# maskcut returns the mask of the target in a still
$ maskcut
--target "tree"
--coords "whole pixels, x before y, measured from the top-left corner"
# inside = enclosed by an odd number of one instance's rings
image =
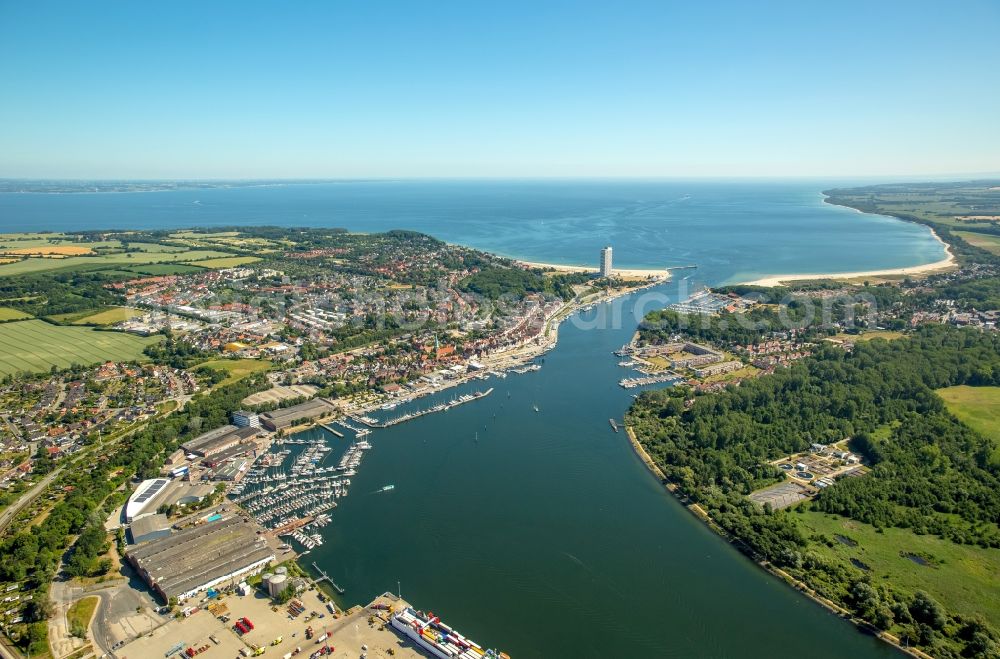
[[[921,590],[916,592],[909,606],[909,611],[912,616],[917,622],[926,624],[933,629],[938,630],[943,629],[947,621],[947,618],[943,609],[940,604],[924,591]]]

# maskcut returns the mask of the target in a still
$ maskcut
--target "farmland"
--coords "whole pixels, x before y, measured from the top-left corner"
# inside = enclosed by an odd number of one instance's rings
[[[30,315],[19,310],[7,307],[0,307],[0,322],[15,320],[19,320],[31,318]]]
[[[204,271],[206,268],[180,263],[151,263],[151,264],[132,266],[123,269],[127,276],[130,273],[156,276],[189,274]]]
[[[193,263],[189,263],[189,265],[196,265],[201,267],[217,269],[234,267],[256,262],[261,259],[257,257],[247,256],[237,257],[219,258],[204,260]]]
[[[196,262],[202,260],[231,257],[229,253],[210,250],[191,250],[174,252],[160,251],[117,253],[102,254],[91,256],[72,256],[61,258],[30,257],[19,261],[0,265],[0,277],[50,271],[91,270],[120,265],[120,266],[178,262]]]
[[[142,315],[142,311],[137,309],[125,307],[112,307],[93,314],[77,318],[72,321],[72,324],[81,325],[98,325],[103,326],[118,323]]]
[[[974,246],[982,248],[994,254],[1000,254],[1000,236],[980,233],[976,233],[964,231],[957,231],[956,234]]]
[[[57,326],[38,320],[27,320],[0,324],[0,375],[12,374],[21,371],[45,372],[52,367],[65,368],[73,364],[93,364],[111,360],[123,361],[144,359],[143,350],[146,346],[160,339],[160,337],[139,337],[117,332],[100,331],[88,328]]]

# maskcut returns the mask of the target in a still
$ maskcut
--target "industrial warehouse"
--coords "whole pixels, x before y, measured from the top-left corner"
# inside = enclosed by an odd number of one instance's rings
[[[197,456],[205,457],[228,450],[257,435],[260,431],[259,427],[246,426],[241,428],[234,425],[226,425],[203,434],[181,445],[184,451]]]
[[[144,481],[139,485],[126,504],[124,512],[125,522],[130,524],[144,516],[154,514],[162,506],[194,503],[211,494],[216,486],[208,483],[191,483],[162,477]]]
[[[259,418],[261,425],[268,430],[275,431],[293,426],[302,421],[306,421],[333,414],[337,411],[336,407],[319,398],[317,398],[294,406],[261,414]]]
[[[149,586],[167,603],[173,598],[180,601],[214,586],[260,572],[276,557],[264,539],[257,534],[258,528],[238,517],[228,519],[210,522],[174,533],[166,537],[157,538],[128,550],[127,559]]]

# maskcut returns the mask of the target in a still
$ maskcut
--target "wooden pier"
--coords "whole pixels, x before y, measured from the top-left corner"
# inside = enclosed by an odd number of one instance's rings
[[[282,535],[286,535],[310,523],[314,520],[314,516],[308,515],[307,516],[300,518],[267,532],[275,537]]]
[[[315,584],[326,580],[341,596],[345,593],[345,590],[333,581],[327,573],[319,567],[315,561],[312,561],[312,567],[322,576],[319,578],[314,580]]]

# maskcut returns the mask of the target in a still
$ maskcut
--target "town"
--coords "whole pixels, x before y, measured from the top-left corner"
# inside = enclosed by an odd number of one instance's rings
[[[142,657],[155,637],[157,652],[191,656],[215,645],[253,656],[289,636],[287,657],[307,650],[315,656],[406,656],[415,641],[467,658],[503,656],[456,635],[434,639],[431,631],[410,641],[387,630],[412,628],[423,615],[390,593],[365,608],[340,609],[332,599],[345,591],[316,565],[310,574],[298,561],[324,541],[317,530],[329,523],[371,445],[365,438],[373,432],[478,400],[494,391],[486,386],[447,397],[449,388],[530,373],[541,368],[538,358],[556,344],[559,323],[576,310],[663,281],[663,277],[616,278],[608,247],[593,274],[539,270],[407,232],[364,236],[317,230],[279,239],[268,229],[218,234],[184,231],[127,238],[129,244],[183,250],[251,245],[258,256],[213,257],[217,267],[166,264],[102,278],[91,295],[108,304],[95,311],[82,302],[54,322],[99,322],[101,332],[140,337],[146,342],[134,359],[97,361],[85,351],[68,367],[42,361],[6,372],[0,385],[2,526],[9,548],[26,543],[25,524],[55,524],[85,500],[86,517],[45,538],[49,549],[71,557],[52,563],[39,552],[0,571],[0,587],[9,593],[0,621],[9,640],[24,650],[47,644],[57,656],[96,654]],[[106,259],[126,237],[105,233],[74,236],[38,236],[25,259],[43,262],[56,252],[91,253]],[[311,428],[348,443],[341,453],[320,439],[301,440],[300,433]],[[366,618],[372,633],[349,640],[333,632]],[[264,598],[309,623],[290,633],[281,608],[252,604]],[[86,612],[111,599],[132,602],[129,610],[103,607],[91,626]],[[406,625],[389,624],[391,615],[406,617]],[[413,407],[427,395],[441,402]],[[90,245],[114,245],[108,253]]]

